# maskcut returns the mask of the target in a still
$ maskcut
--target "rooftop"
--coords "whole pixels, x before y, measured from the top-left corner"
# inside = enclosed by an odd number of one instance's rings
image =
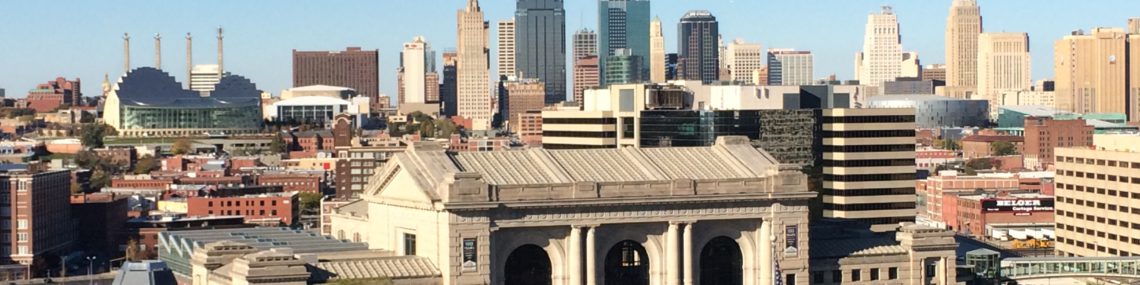
[[[1024,114],[1028,116],[1043,117],[1049,117],[1062,114],[1071,114],[1070,112],[1064,111],[1057,109],[1044,106],[1030,105],[1024,106],[1002,106],[999,108]]]
[[[260,97],[261,93],[254,84],[244,77],[233,75],[228,75],[222,78],[208,97],[204,97],[197,91],[183,89],[181,84],[174,77],[163,71],[152,67],[141,67],[132,70],[119,79],[113,89],[113,96],[118,100],[120,104],[138,107],[167,107],[200,108],[226,106],[243,106],[260,104]]]
[[[159,243],[164,253],[173,253],[188,256],[197,248],[201,247],[208,243],[219,241],[234,241],[246,244],[260,250],[283,247],[293,248],[296,253],[316,253],[320,254],[353,251],[367,250],[367,244],[351,242],[328,237],[312,232],[282,228],[238,228],[236,229],[216,229],[164,232],[159,234]]]
[[[396,257],[389,257],[349,260],[336,260],[322,261],[314,265],[320,271],[314,272],[314,279],[321,280],[360,279],[388,278],[393,279],[420,278],[441,276],[441,272],[426,257],[410,256],[400,256]]]
[[[972,135],[964,137],[960,140],[963,142],[1020,142],[1024,142],[1024,137],[1019,136],[1005,135]]]

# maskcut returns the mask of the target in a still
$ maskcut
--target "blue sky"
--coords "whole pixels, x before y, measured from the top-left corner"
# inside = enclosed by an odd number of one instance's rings
[[[118,0],[114,1],[65,1],[6,0],[0,6],[0,88],[7,89],[8,97],[23,97],[34,85],[61,76],[84,79],[84,95],[97,97],[104,72],[115,78],[122,73],[121,34],[128,31],[132,36],[132,65],[136,66],[153,64],[153,33],[163,34],[163,67],[184,82],[184,33],[194,33],[194,57],[197,64],[215,63],[214,29],[220,25],[226,29],[226,66],[228,71],[251,78],[262,89],[276,94],[291,85],[291,50],[340,50],[349,45],[381,50],[381,91],[395,97],[395,72],[401,45],[419,34],[425,36],[437,51],[455,46],[455,11],[464,6],[465,0],[407,0],[245,1],[219,0],[172,1]],[[866,15],[878,11],[881,5],[892,5],[899,16],[904,50],[919,52],[923,64],[942,63],[945,21],[951,0],[783,0],[653,0],[652,11],[664,22],[667,50],[675,50],[676,21],[689,9],[709,9],[718,19],[726,41],[736,38],[762,43],[764,48],[792,48],[812,50],[815,55],[815,78],[834,73],[844,79],[852,77],[854,53],[860,50]],[[1052,77],[1052,43],[1072,30],[1101,26],[1124,27],[1128,17],[1140,16],[1140,0],[980,0],[985,31],[1028,32],[1030,36],[1034,79]],[[567,37],[581,27],[596,27],[596,0],[566,0]],[[514,0],[482,0],[482,5],[492,26],[492,44],[494,40],[494,22],[514,15]]]

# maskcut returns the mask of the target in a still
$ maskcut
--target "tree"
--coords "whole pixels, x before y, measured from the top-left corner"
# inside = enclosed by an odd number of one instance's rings
[[[150,155],[145,155],[138,159],[135,166],[134,174],[148,174],[152,171],[159,169],[160,165],[159,161],[154,157]]]
[[[964,170],[967,175],[976,175],[977,170],[989,170],[994,168],[994,163],[992,159],[988,158],[978,158],[970,160],[965,163]]]
[[[1014,155],[1018,153],[1016,147],[1013,143],[1005,141],[999,141],[991,143],[992,155],[995,156],[1001,156]]]
[[[81,142],[84,147],[91,148],[102,148],[104,145],[105,129],[103,126],[94,124],[84,124],[80,131]]]
[[[434,127],[437,133],[437,137],[442,138],[449,138],[450,136],[458,131],[458,127],[452,120],[444,119],[438,119],[434,121]]]
[[[300,206],[302,213],[319,213],[320,202],[323,198],[322,194],[314,192],[303,192],[298,194],[299,198]]]
[[[269,153],[276,154],[283,153],[287,151],[287,145],[281,133],[277,132],[276,136],[274,138],[271,142],[269,149]]]
[[[174,142],[170,151],[174,154],[179,155],[187,154],[191,152],[192,148],[190,140],[185,138],[181,138]]]
[[[420,134],[422,138],[427,138],[436,137],[436,132],[434,120],[423,121],[419,123]]]

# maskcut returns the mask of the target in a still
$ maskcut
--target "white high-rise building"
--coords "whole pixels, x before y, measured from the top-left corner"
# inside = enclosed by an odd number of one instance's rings
[[[996,117],[997,111],[1002,104],[1001,93],[1007,91],[1014,91],[1029,90],[1032,85],[1031,72],[1031,57],[1029,51],[1029,39],[1027,33],[983,33],[978,36],[977,80],[977,92],[973,99],[983,99],[989,101],[991,119]]]
[[[866,25],[862,51],[856,57],[856,75],[861,84],[872,86],[882,86],[883,82],[895,80],[902,72],[901,64],[903,60],[903,55],[898,21],[890,6],[883,6],[881,12],[869,15]]]
[[[497,22],[497,38],[498,48],[497,53],[498,75],[508,77],[517,76],[516,71],[516,50],[515,19],[511,19],[501,20]]]
[[[492,111],[491,98],[491,88],[489,75],[488,26],[477,0],[468,0],[466,7],[457,11],[457,101],[457,115],[472,120],[472,130],[486,130],[490,129]]]
[[[767,53],[768,72],[767,79],[769,85],[784,85],[795,86],[812,84],[813,80],[813,57],[810,51],[799,51],[792,49],[769,49]]]
[[[753,73],[763,67],[765,59],[765,54],[760,43],[747,43],[742,39],[736,39],[726,47],[726,52],[725,56],[726,62],[726,67],[733,82],[751,85],[758,85],[760,82],[754,82]]]
[[[429,72],[428,67],[428,56],[431,52],[430,44],[421,36],[417,36],[412,42],[405,43],[402,54],[401,68],[403,73],[401,82],[404,96],[402,103],[412,103],[417,104],[426,102],[426,73]]]
[[[968,98],[977,86],[978,37],[982,30],[982,20],[980,9],[975,0],[954,0],[948,13],[945,38],[946,79],[947,95],[956,98]]]
[[[597,37],[597,33],[586,28],[584,28],[574,33],[572,42],[573,48],[572,52],[574,60],[589,56],[598,56]]]
[[[662,25],[658,17],[654,17],[650,26],[650,81],[660,83],[666,80],[665,43],[663,34]]]
[[[194,65],[190,74],[190,89],[195,91],[204,92],[209,92],[214,91],[215,87],[220,81],[222,73],[218,64],[203,64],[201,65]]]

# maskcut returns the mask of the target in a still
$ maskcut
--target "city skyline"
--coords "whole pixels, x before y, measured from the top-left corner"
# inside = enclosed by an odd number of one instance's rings
[[[395,99],[398,55],[403,43],[421,34],[439,51],[455,48],[454,11],[464,5],[463,1],[439,1],[430,5],[404,5],[397,11],[388,3],[357,2],[344,5],[289,4],[273,6],[252,18],[247,16],[249,9],[261,9],[265,4],[213,2],[161,3],[110,2],[76,3],[76,11],[99,11],[109,7],[122,7],[122,13],[136,16],[98,18],[81,16],[50,22],[34,21],[30,13],[18,13],[0,20],[0,25],[24,27],[0,34],[2,41],[28,43],[12,46],[6,56],[0,57],[1,75],[5,80],[0,85],[12,97],[23,97],[27,91],[46,79],[61,76],[95,82],[105,73],[114,80],[123,73],[120,36],[126,31],[139,40],[132,44],[133,68],[153,63],[153,48],[146,39],[157,32],[174,40],[189,31],[202,42],[193,52],[197,64],[211,64],[215,55],[209,39],[217,25],[227,28],[227,70],[248,76],[261,89],[275,94],[291,86],[290,50],[341,50],[350,46],[380,50],[380,91]],[[724,1],[660,1],[669,5],[652,5],[651,15],[660,17],[665,27],[673,26],[688,9],[705,9],[717,16],[725,41],[739,38],[763,44],[765,48],[792,48],[812,51],[816,58],[815,79],[834,73],[841,79],[853,79],[851,57],[861,47],[862,29],[867,15],[878,10],[880,5],[892,5],[899,18],[905,50],[918,52],[923,64],[943,63],[945,21],[951,1],[934,5],[927,1],[897,1],[886,3],[862,1],[820,1],[816,4]],[[1102,26],[1123,28],[1139,3],[1127,1],[1104,1],[1103,5],[1061,5],[1061,0],[1029,6],[1010,1],[983,1],[978,3],[982,8],[986,32],[1028,32],[1032,41],[1033,79],[1052,78],[1052,43],[1074,30]],[[573,31],[582,28],[597,29],[596,1],[566,2],[566,28]],[[163,50],[166,69],[184,84],[184,47],[172,43]],[[512,1],[489,1],[483,5],[487,20],[493,22],[511,17],[515,10]],[[271,20],[302,13],[337,15],[338,22]],[[383,30],[384,25],[398,25],[425,16],[438,20],[408,29]],[[814,13],[832,21],[808,23],[789,29],[786,24]],[[665,28],[666,51],[675,52],[676,29]],[[82,91],[88,96],[99,96],[99,84],[88,83]],[[15,3],[13,11],[32,10],[34,2]],[[786,12],[764,13],[762,18],[752,15],[757,10]],[[1051,21],[1041,22],[1035,19],[1052,14]],[[572,65],[572,58],[567,57],[567,67]],[[490,32],[492,37],[498,33],[493,27]],[[491,52],[497,48],[492,40]],[[823,12],[817,7],[830,7]],[[824,35],[807,37],[803,34]]]

